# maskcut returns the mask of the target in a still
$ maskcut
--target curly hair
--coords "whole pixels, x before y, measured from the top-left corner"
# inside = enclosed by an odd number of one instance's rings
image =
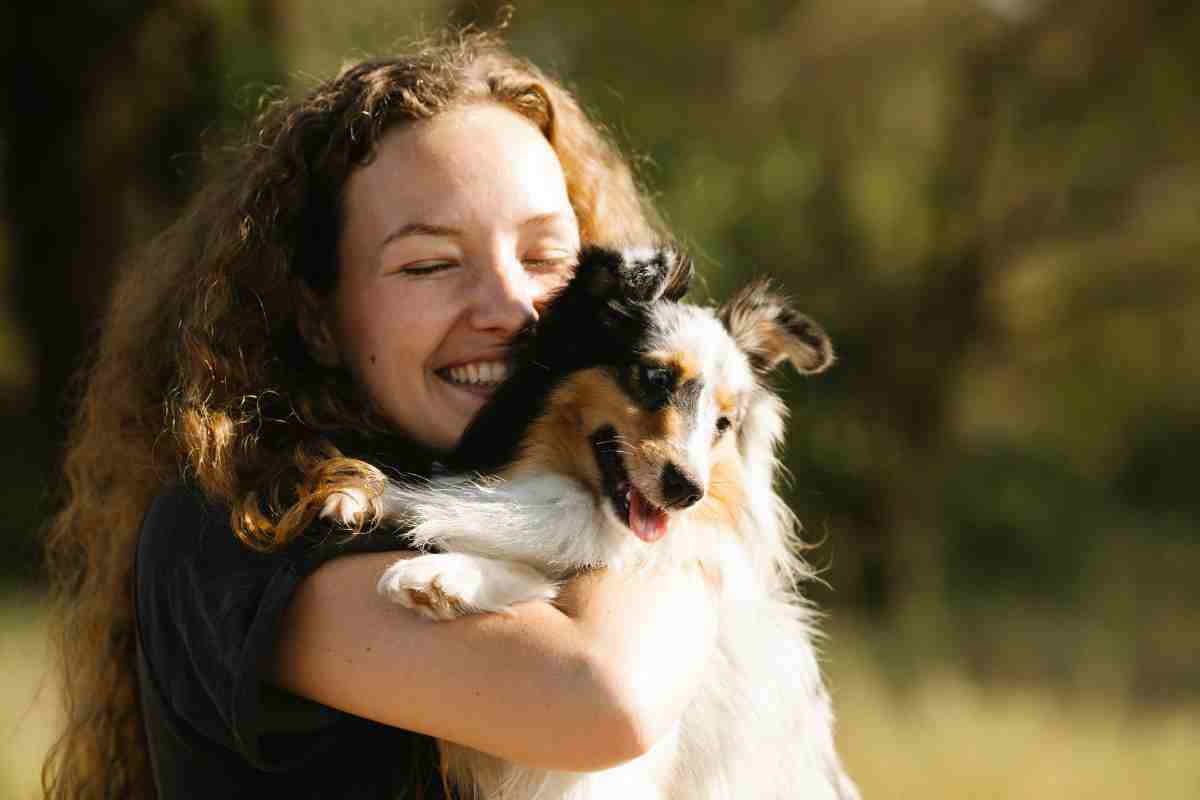
[[[658,227],[628,164],[566,89],[508,51],[493,34],[462,33],[423,46],[406,56],[352,65],[299,101],[279,100],[267,107],[223,178],[213,181],[178,222],[150,244],[117,285],[97,348],[83,375],[84,391],[67,445],[63,505],[51,524],[46,549],[56,595],[56,626],[67,727],[43,766],[43,785],[48,797],[144,798],[153,796],[136,682],[136,639],[131,580],[137,532],[152,498],[168,483],[185,478],[230,508],[233,532],[249,547],[270,552],[287,544],[312,521],[327,494],[348,483],[378,485],[383,476],[376,466],[345,456],[335,443],[339,430],[383,438],[397,435],[341,370],[316,363],[302,337],[304,319],[336,287],[340,193],[349,173],[368,162],[386,130],[472,103],[498,103],[531,120],[546,137],[561,163],[583,242],[616,243],[654,239]]]

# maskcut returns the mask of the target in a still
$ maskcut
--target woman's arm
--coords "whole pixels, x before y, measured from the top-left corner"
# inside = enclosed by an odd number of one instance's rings
[[[678,720],[695,691],[716,642],[716,594],[698,569],[650,575],[591,573],[567,583],[556,606],[540,602],[518,604],[512,615],[486,614],[433,623],[376,595],[375,583],[397,553],[345,556],[324,564],[300,585],[284,620],[273,669],[274,682],[293,692],[363,717],[455,742],[532,767],[579,771],[605,768],[641,755]]]

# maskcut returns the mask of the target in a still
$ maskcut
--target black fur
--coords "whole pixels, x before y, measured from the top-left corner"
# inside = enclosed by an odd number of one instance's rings
[[[636,399],[641,407],[652,412],[658,411],[669,402],[678,382],[678,372],[671,367],[654,364],[636,363],[621,371],[620,379],[630,396]]]

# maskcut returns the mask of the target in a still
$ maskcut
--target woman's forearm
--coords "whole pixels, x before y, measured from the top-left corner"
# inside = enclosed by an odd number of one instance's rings
[[[607,767],[641,754],[676,721],[694,691],[715,640],[715,612],[710,590],[698,573],[630,577],[596,572],[567,583],[559,607],[540,602],[518,604],[511,615],[482,614],[447,622],[430,622],[375,595],[375,580],[397,555],[372,554],[336,559],[323,566],[301,584],[285,619],[272,673],[276,682],[289,690],[361,716],[463,744],[528,766],[583,771]]]

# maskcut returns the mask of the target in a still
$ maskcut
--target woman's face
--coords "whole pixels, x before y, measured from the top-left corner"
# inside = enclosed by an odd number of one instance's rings
[[[502,106],[482,104],[447,112],[431,120],[400,127],[383,136],[373,161],[351,174],[344,187],[338,285],[333,297],[330,331],[340,359],[386,417],[419,442],[443,451],[454,446],[469,422],[507,372],[509,341],[535,315],[550,292],[569,278],[580,242],[577,222],[569,201],[561,166],[544,136],[527,120]]]

